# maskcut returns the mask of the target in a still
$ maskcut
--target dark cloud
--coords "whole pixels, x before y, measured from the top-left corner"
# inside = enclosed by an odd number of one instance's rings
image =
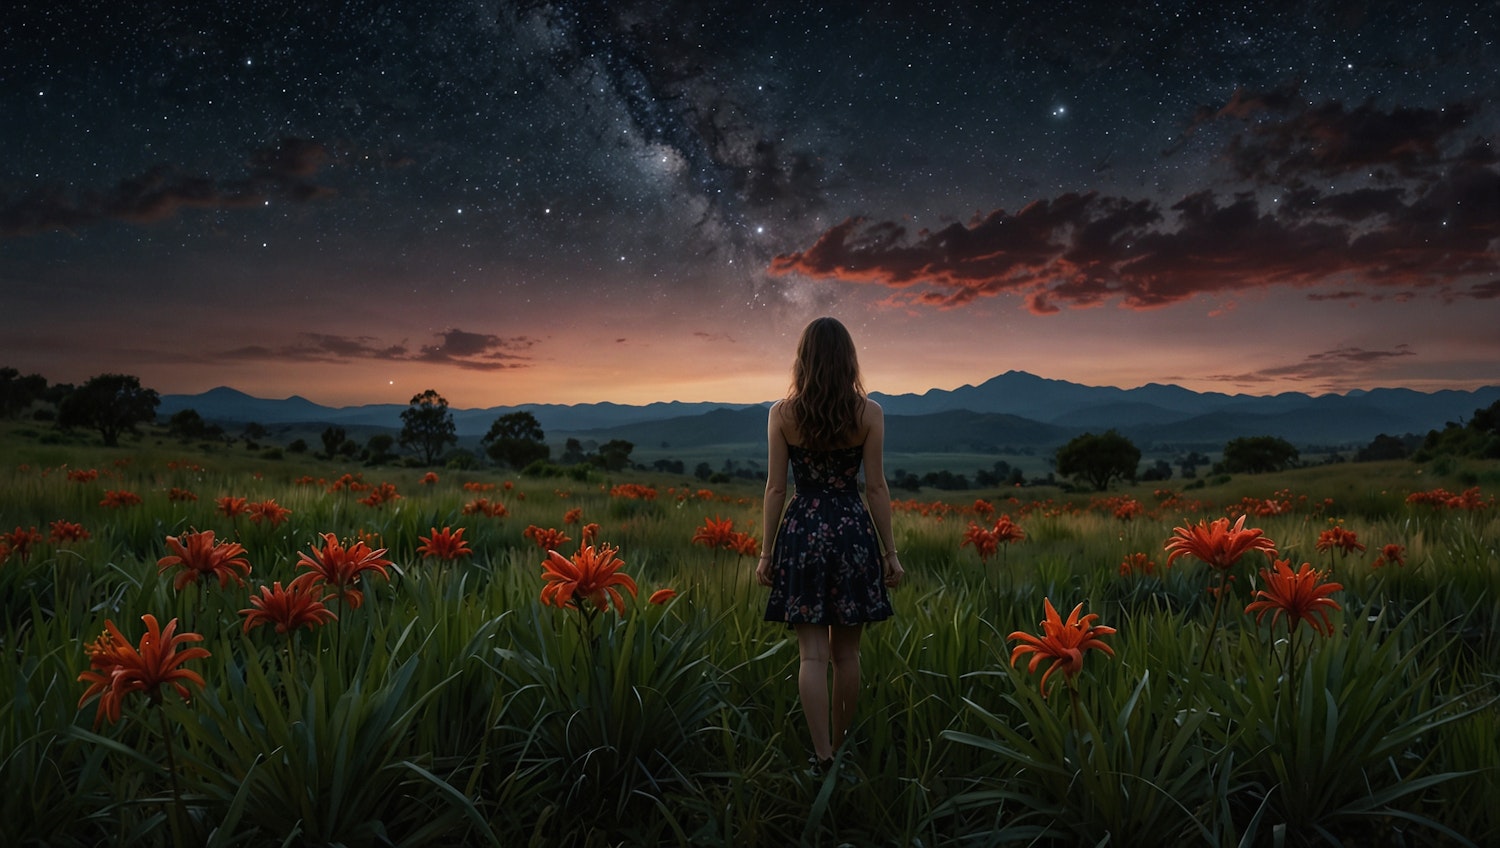
[[[1277,383],[1289,380],[1307,382],[1349,377],[1351,373],[1363,373],[1373,366],[1395,359],[1418,355],[1407,344],[1400,344],[1389,350],[1375,350],[1353,347],[1342,347],[1309,355],[1299,362],[1262,368],[1252,372],[1212,375],[1206,378],[1214,381],[1249,385]]]
[[[1500,298],[1500,277],[1474,286],[1461,294],[1469,298],[1486,300]]]
[[[1144,309],[1182,302],[1200,294],[1283,286],[1306,287],[1329,285],[1444,291],[1472,276],[1494,274],[1500,265],[1495,246],[1500,235],[1500,171],[1460,164],[1424,188],[1322,192],[1305,186],[1291,193],[1288,204],[1263,203],[1251,192],[1224,198],[1207,191],[1190,195],[1163,211],[1152,201],[1073,193],[1031,204],[1012,215],[1000,209],[970,223],[910,233],[902,223],[851,218],[827,230],[807,249],[774,257],[769,272],[874,284],[896,289],[888,303],[949,308],[1006,292],[1024,297],[1030,310],[1040,314],[1116,301],[1127,308]]]
[[[72,195],[57,186],[34,187],[10,198],[0,198],[0,237],[22,236],[57,230],[75,231],[110,220],[142,225],[169,219],[186,209],[229,209],[260,205],[270,198],[303,203],[333,195],[333,190],[312,180],[330,158],[329,149],[322,144],[308,139],[284,138],[277,145],[252,151],[246,162],[246,175],[230,178],[186,173],[174,165],[159,164],[105,189],[87,189]]]
[[[414,352],[405,343],[383,344],[373,337],[309,333],[300,334],[298,342],[279,347],[249,346],[222,352],[220,356],[226,359],[332,363],[367,360],[444,364],[467,370],[494,371],[529,367],[531,363],[526,353],[538,340],[528,337],[503,337],[451,329],[439,334],[440,341],[432,345],[424,345]]]
[[[1231,138],[1224,154],[1238,178],[1295,185],[1306,179],[1380,171],[1413,178],[1451,161],[1494,155],[1486,142],[1476,141],[1458,152],[1459,133],[1468,127],[1477,110],[1465,102],[1452,102],[1436,108],[1405,106],[1383,109],[1369,101],[1352,107],[1333,99],[1315,105],[1301,95],[1299,85],[1292,83],[1266,91],[1238,89],[1221,108],[1201,107],[1185,134],[1190,135],[1208,123],[1227,120],[1241,122],[1242,130]]]
[[[726,341],[730,343],[735,343],[735,339],[727,333],[711,333],[704,331],[694,331],[693,336],[701,340],[708,342],[715,342]]]

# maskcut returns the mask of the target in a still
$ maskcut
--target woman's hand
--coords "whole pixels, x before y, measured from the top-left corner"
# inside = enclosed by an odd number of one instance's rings
[[[772,586],[771,573],[771,560],[769,556],[762,556],[759,560],[758,564],[755,570],[755,576],[757,581],[761,586],[768,587]]]
[[[884,569],[884,581],[886,586],[892,588],[897,586],[902,582],[905,573],[903,568],[896,553],[892,552],[885,558]]]

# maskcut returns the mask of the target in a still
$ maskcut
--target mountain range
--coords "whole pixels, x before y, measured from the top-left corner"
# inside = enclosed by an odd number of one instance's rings
[[[992,452],[1007,448],[1052,448],[1079,434],[1115,429],[1141,446],[1217,448],[1235,437],[1271,435],[1301,446],[1358,446],[1380,435],[1420,434],[1463,420],[1500,399],[1500,384],[1469,391],[1447,390],[1428,393],[1394,387],[1319,396],[1291,392],[1268,396],[1196,392],[1173,385],[1149,384],[1133,389],[1087,386],[1011,370],[977,385],[902,395],[871,394],[887,412],[887,446],[906,452]],[[528,404],[477,409],[450,409],[461,441],[475,442],[500,415],[519,411],[532,412],[553,444],[570,437],[599,441],[620,438],[636,444],[676,448],[765,442],[765,404],[690,403],[673,401],[634,406],[604,402],[572,405]],[[404,404],[379,404],[337,408],[320,405],[298,396],[278,400],[253,397],[226,386],[195,395],[163,395],[157,413],[164,418],[191,408],[204,419],[230,428],[252,422],[273,428],[341,426],[355,431],[399,431]]]

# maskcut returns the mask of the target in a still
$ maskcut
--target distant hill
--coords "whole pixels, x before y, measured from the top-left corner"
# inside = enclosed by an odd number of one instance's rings
[[[1295,392],[1268,396],[1198,393],[1173,385],[1151,384],[1132,389],[1087,386],[1011,370],[975,386],[900,395],[872,394],[888,414],[887,443],[909,452],[982,452],[1006,446],[1052,448],[1083,432],[1116,429],[1144,448],[1156,445],[1218,446],[1238,436],[1276,435],[1300,446],[1364,445],[1380,434],[1427,433],[1500,400],[1500,385],[1469,391],[1422,392],[1388,388],[1313,396]],[[742,404],[666,402],[632,406],[604,402],[573,405],[537,404],[452,411],[460,438],[470,442],[484,434],[498,416],[517,411],[531,411],[554,444],[572,436],[603,441],[620,438],[641,446],[681,448],[764,442],[766,404]],[[278,400],[255,398],[226,386],[198,395],[163,395],[158,413],[163,419],[183,409],[193,409],[208,421],[231,427],[249,422],[312,429],[331,425],[399,431],[405,405],[385,404],[332,408],[295,396]]]

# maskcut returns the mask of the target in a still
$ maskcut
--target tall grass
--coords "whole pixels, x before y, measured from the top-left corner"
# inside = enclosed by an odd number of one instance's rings
[[[862,658],[865,686],[851,741],[828,777],[805,774],[808,746],[796,691],[796,645],[785,628],[765,622],[751,561],[690,544],[695,528],[716,515],[758,529],[759,491],[726,485],[705,499],[696,480],[629,477],[658,491],[654,500],[610,496],[615,479],[539,480],[451,471],[425,486],[418,471],[263,461],[225,452],[185,460],[167,448],[125,451],[29,446],[0,475],[0,531],[76,520],[91,532],[88,541],[42,542],[0,564],[0,638],[8,696],[0,711],[0,834],[8,845],[172,844],[172,787],[157,710],[165,710],[184,805],[186,844],[750,845],[1143,844],[1487,844],[1500,840],[1499,798],[1500,522],[1495,509],[1462,512],[1406,504],[1407,492],[1458,483],[1404,464],[1252,479],[1193,490],[1163,509],[1150,491],[1133,492],[1146,512],[1125,520],[1091,497],[1009,490],[988,493],[1028,534],[987,561],[959,545],[977,494],[896,515],[896,538],[911,579],[895,595],[896,618],[867,629]],[[1257,587],[1256,561],[1240,565],[1207,672],[1197,670],[1213,605],[1206,568],[1184,562],[1149,574],[1120,574],[1121,560],[1140,551],[1161,564],[1171,528],[1291,489],[1291,511],[1252,518],[1288,557],[1312,562],[1344,585],[1332,637],[1300,637],[1304,661],[1286,678],[1286,628],[1259,627],[1241,612]],[[133,639],[146,612],[204,635],[211,657],[193,664],[208,683],[190,702],[129,700],[121,723],[95,726],[93,706],[78,709],[86,645],[110,618]],[[241,630],[252,589],[296,576],[296,558],[326,532],[367,536],[394,561],[387,578],[365,577],[365,602],[317,631]],[[541,550],[521,533],[530,523],[580,533],[563,515],[576,506],[620,552],[643,592],[625,611],[592,621],[539,603]],[[1114,628],[1115,658],[1091,654],[1077,682],[1078,711],[1060,688],[1044,698],[1033,677],[1009,665],[1009,632],[1036,629],[1045,597],[1062,609],[1081,603]],[[178,592],[156,566],[166,536],[204,528],[244,544],[253,565],[248,586],[197,584]],[[444,526],[464,526],[475,555],[452,563],[419,558],[418,538]],[[274,499],[293,514],[274,528],[216,511],[220,496]],[[373,507],[329,485],[349,469],[396,486],[402,498]],[[1343,558],[1315,551],[1318,534],[1337,518],[1371,549]],[[1403,544],[1407,564],[1371,570],[1376,547]],[[114,510],[99,504],[106,489],[136,491],[144,503]],[[505,518],[464,513],[476,496],[506,504]],[[655,607],[644,596],[666,586],[679,595]],[[98,469],[94,481],[69,480],[66,470]],[[170,500],[171,488],[192,490],[198,500]]]

